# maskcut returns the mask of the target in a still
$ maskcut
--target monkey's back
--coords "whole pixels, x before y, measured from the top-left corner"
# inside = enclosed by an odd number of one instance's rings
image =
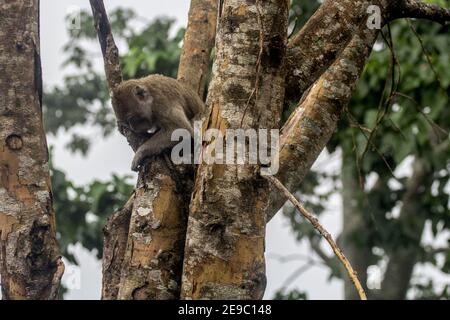
[[[187,118],[192,119],[197,114],[204,110],[204,103],[192,89],[175,79],[158,74],[154,74],[137,80],[140,84],[146,86],[153,97],[155,102],[161,104],[159,107],[161,112],[165,112],[164,108],[167,108],[175,103],[177,103],[181,105],[185,111]]]

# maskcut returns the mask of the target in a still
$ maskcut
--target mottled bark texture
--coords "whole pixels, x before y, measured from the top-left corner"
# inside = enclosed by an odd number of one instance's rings
[[[368,13],[373,14],[373,11],[368,10],[369,6],[377,5],[381,11],[383,23],[396,19],[408,17],[432,20],[441,23],[450,21],[450,10],[433,5],[414,0],[380,0],[376,1],[366,0],[325,0],[303,28],[289,41],[287,56],[286,101],[295,103],[301,98],[303,94],[336,59],[352,38],[355,33],[362,28],[367,28]]]
[[[174,168],[169,159],[164,157],[159,160],[150,162],[140,173],[138,184],[135,190],[135,198],[130,220],[127,244],[123,260],[118,295],[118,299],[152,300],[159,299],[175,299],[179,298],[183,252],[186,233],[187,215],[190,198],[190,194],[183,191],[193,188],[185,183],[193,181],[191,174],[193,170],[189,167],[182,173],[180,168]]]
[[[374,43],[377,37],[378,31],[365,28],[361,28],[353,37],[351,41],[338,58],[314,84],[301,104],[289,118],[282,131],[280,146],[280,168],[277,177],[291,191],[296,190],[327,143],[336,129],[338,121],[344,109],[350,100],[358,79],[371,52]],[[270,205],[267,212],[269,219],[278,211],[285,202],[285,198],[277,192],[272,192]]]
[[[48,161],[48,150],[43,126],[41,105],[42,95],[42,87],[39,39],[39,1],[26,1],[13,0],[0,2],[0,180],[0,269],[3,299],[56,299],[60,279],[64,269],[57,244]]]
[[[218,7],[217,9],[218,0],[192,0],[190,6],[188,24],[184,39],[183,46],[178,73],[178,79],[188,84],[198,93],[200,97],[204,96],[209,69],[211,48],[214,46],[216,30]]]
[[[190,197],[193,187],[193,175],[194,171],[192,166],[173,166],[167,156],[152,160],[140,174],[130,225],[128,243],[122,271],[119,295],[118,299],[137,299],[141,300],[156,299],[178,299],[180,295],[182,266]],[[189,12],[189,23],[183,45],[183,51],[179,67],[178,79],[190,85],[202,95],[206,80],[210,54],[214,44],[217,16],[217,4],[210,0],[196,0],[191,2],[191,8]]]
[[[450,20],[450,8],[442,8],[435,4],[430,4],[423,1],[417,0],[404,0],[398,2],[395,9],[393,14],[395,18],[409,18],[426,19],[434,21],[439,23],[444,24]]]
[[[104,248],[102,260],[102,300],[115,300],[118,295],[120,284],[120,280],[121,272],[127,245],[128,233],[134,201],[134,194],[128,201],[124,207],[113,214],[108,220],[103,230],[104,234]]]
[[[307,89],[314,84],[283,130],[279,178],[291,191],[297,187],[335,130],[339,116],[351,97],[351,93],[369,55],[378,32],[366,27],[368,5],[375,4],[365,0],[327,0],[303,30],[290,42],[287,57],[285,61],[288,0],[261,1],[226,0],[220,1],[219,20],[219,36],[216,42],[216,58],[213,78],[209,93],[208,108],[203,129],[216,128],[223,132],[228,128],[277,128],[282,106],[290,101],[297,102]],[[119,290],[112,288],[110,298],[135,299],[177,298],[180,282],[183,231],[188,203],[187,195],[193,190],[184,256],[181,298],[190,299],[225,298],[261,298],[265,287],[264,262],[264,238],[265,214],[272,216],[285,201],[274,191],[268,196],[269,184],[259,176],[258,166],[199,165],[194,190],[189,182],[192,176],[186,168],[174,168],[163,156],[149,162],[140,175],[130,216],[126,246],[123,250],[123,239],[111,237],[109,252],[114,252],[114,243],[120,243],[116,251],[122,264],[120,275]],[[216,3],[210,0],[199,1],[193,0],[180,68],[179,80],[187,82],[202,95],[208,61],[213,40]],[[117,75],[118,60],[115,56],[114,43],[104,12],[95,17],[105,60],[106,71]],[[379,0],[376,4],[382,9],[383,23],[402,16],[401,5],[414,1]],[[135,151],[140,142],[125,128],[119,127]],[[427,7],[421,7],[421,17],[432,18]],[[442,9],[436,11],[436,19],[447,18]],[[212,148],[215,142],[209,142],[203,148]],[[104,6],[93,6],[94,14],[96,9],[104,10]],[[286,86],[284,70],[289,72]],[[285,85],[288,89],[288,97],[284,97]],[[100,0],[91,0],[91,3],[102,4]],[[107,232],[115,233],[112,226]],[[120,78],[108,76],[108,80]]]
[[[268,182],[260,177],[258,165],[240,165],[202,164],[198,169],[192,200],[189,218],[183,270],[182,291],[181,297],[185,299],[262,299],[265,287],[265,263],[264,259],[265,213],[268,202]],[[226,129],[249,128],[277,128],[284,100],[284,60],[287,38],[287,16],[290,2],[286,0],[252,1],[225,0],[219,14],[219,22],[216,46],[216,58],[213,70],[213,78],[209,91],[206,129],[214,128],[220,130],[224,135]],[[213,146],[216,141],[204,144],[204,148]]]

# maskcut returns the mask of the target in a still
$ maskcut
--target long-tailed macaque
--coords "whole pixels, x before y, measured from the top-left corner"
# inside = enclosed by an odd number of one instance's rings
[[[115,91],[114,96],[116,108],[115,112],[120,125],[126,126],[132,131],[138,134],[151,134],[150,138],[143,143],[137,150],[131,166],[133,171],[138,171],[142,165],[145,158],[155,156],[161,153],[165,150],[173,146],[176,142],[171,141],[171,135],[173,131],[180,128],[189,130],[193,138],[194,130],[191,122],[194,116],[204,111],[205,105],[194,90],[174,79],[160,75],[151,75],[144,78],[135,80],[128,80],[119,85]]]

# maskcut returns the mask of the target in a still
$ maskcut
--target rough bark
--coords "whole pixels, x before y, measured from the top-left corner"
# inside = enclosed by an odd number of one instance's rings
[[[131,216],[134,200],[134,196],[132,196],[123,208],[114,213],[108,220],[104,228],[104,248],[102,260],[102,300],[115,300],[118,295],[120,284],[120,279],[123,261],[125,255]]]
[[[323,108],[323,104],[317,103],[324,96],[332,94],[333,86],[325,88],[319,85],[324,79],[328,84],[331,78],[337,91],[351,93],[368,58],[378,30],[367,28],[367,8],[373,2],[362,0],[331,0],[324,2],[307,24],[289,43],[287,57],[286,102],[297,101],[303,94],[306,98],[291,116],[287,126],[283,130],[280,158],[280,173],[277,178],[291,191],[298,188],[305,176],[336,128],[336,122],[342,109],[348,102],[351,95],[347,95],[341,100],[336,100],[330,105],[341,106],[336,109]],[[426,5],[419,1],[401,0],[381,0],[377,3],[381,10],[381,26],[392,20],[411,16],[441,23],[450,21],[449,10],[432,5]],[[278,193],[272,192],[270,205],[268,211],[268,221],[272,218],[285,202]],[[357,72],[358,77],[348,76],[349,68]],[[313,82],[317,82],[309,92],[305,92]],[[352,69],[352,62],[357,67]]]
[[[24,1],[13,0],[0,2],[0,66],[1,70],[0,87],[0,267],[3,299],[56,299],[59,283],[64,267],[61,260],[56,238],[55,217],[52,206],[52,195],[48,162],[48,152],[42,117],[42,82],[39,39],[39,1]]]
[[[259,174],[259,167],[252,165],[239,165],[203,164],[198,168],[190,211],[183,269],[182,299],[257,299],[262,297],[265,287],[264,243],[265,227],[265,212],[268,200],[267,183]],[[283,67],[286,44],[287,20],[289,1],[281,0],[259,1],[225,0],[219,15],[219,25],[216,46],[216,57],[208,99],[209,112],[205,129],[216,128],[224,133],[227,128],[277,128],[284,98],[284,80]]]
[[[286,81],[286,99],[289,101],[299,101],[303,94],[318,78],[338,57],[357,31],[361,29],[361,23],[367,19],[367,7],[372,4],[372,1],[359,0],[326,0],[318,9],[301,30],[290,40],[288,49],[287,58],[288,71]]]
[[[169,299],[175,299],[179,298],[183,252],[186,233],[187,215],[190,197],[185,191],[193,188],[185,183],[193,180],[191,168],[186,168],[184,174],[172,166],[170,160],[162,158],[148,164],[141,172],[135,194],[135,198],[130,221],[127,244],[123,261],[118,295],[118,299],[150,300]]]
[[[267,209],[267,184],[260,178],[257,166],[200,165],[193,195],[185,253],[182,298],[261,298],[264,285],[263,251],[265,218],[260,214]],[[291,190],[298,185],[334,131],[340,113],[350,98],[352,90],[366,61],[378,31],[366,29],[364,15],[369,1],[336,0],[324,2],[336,14],[331,18],[323,11],[324,23],[317,16],[291,45],[290,58],[293,74],[287,78],[295,98],[299,98],[311,83],[316,82],[300,107],[295,111],[283,133],[280,178]],[[227,128],[276,128],[284,98],[284,84],[283,64],[288,1],[247,1],[229,0],[221,2],[220,19],[220,37],[217,43],[213,84],[210,88],[208,121],[204,128],[219,128],[222,132]],[[122,298],[137,298],[142,299],[175,297],[174,284],[179,278],[174,267],[169,271],[165,260],[161,262],[150,248],[163,248],[167,252],[174,252],[166,244],[177,251],[180,236],[170,240],[162,239],[172,231],[166,225],[158,226],[161,216],[168,221],[168,215],[175,219],[185,216],[186,204],[178,201],[192,190],[182,185],[171,165],[161,157],[149,163],[140,176],[131,218],[121,282],[124,286]],[[186,35],[179,79],[188,83],[202,93],[209,50],[193,50],[198,46],[205,48],[212,44],[211,30],[212,20],[205,21],[204,17],[214,17],[213,13],[203,14],[194,8],[213,9],[214,1],[192,1],[189,28]],[[381,0],[378,4],[382,7],[385,20],[392,19],[391,12],[398,14],[398,1]],[[272,192],[268,214],[273,215],[284,202]],[[161,192],[176,205],[161,214],[159,196]],[[136,143],[130,142],[129,132],[122,132],[135,150]],[[145,244],[144,248],[133,245],[136,239]],[[282,2],[286,10],[274,13]],[[148,259],[153,254],[157,261]],[[172,261],[182,256],[182,251]],[[140,256],[142,261],[132,260]]]
[[[379,6],[382,16],[382,23],[406,17],[426,19],[442,23],[450,21],[450,10],[445,8],[415,0],[380,0],[375,2],[368,0],[325,0],[303,28],[291,39],[288,46],[287,57],[286,101],[295,103],[301,98],[303,94],[336,59],[352,38],[355,33],[362,28],[367,28],[368,7],[374,5]]]

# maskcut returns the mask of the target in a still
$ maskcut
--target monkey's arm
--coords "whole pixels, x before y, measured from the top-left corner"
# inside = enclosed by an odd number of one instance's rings
[[[192,137],[194,133],[193,127],[187,118],[182,108],[173,108],[169,115],[170,123],[167,124],[156,133],[152,137],[139,147],[139,149],[137,150],[132,163],[132,170],[137,172],[142,165],[145,158],[149,158],[157,155],[163,152],[165,149],[170,148],[178,142],[174,141],[171,141],[171,136],[173,131],[177,129],[186,129],[190,132]]]
[[[153,136],[138,148],[134,157],[131,168],[134,171],[139,171],[139,169],[142,165],[145,159],[159,154],[167,148],[172,146],[174,142],[171,141],[171,135],[172,131],[164,130],[166,129],[162,129]]]

